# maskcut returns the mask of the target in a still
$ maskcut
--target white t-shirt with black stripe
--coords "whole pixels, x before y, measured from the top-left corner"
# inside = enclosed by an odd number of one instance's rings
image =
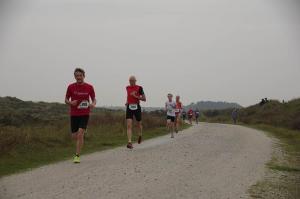
[[[166,107],[168,117],[169,116],[175,117],[176,115],[176,102],[172,101],[173,102],[167,101],[165,105]]]

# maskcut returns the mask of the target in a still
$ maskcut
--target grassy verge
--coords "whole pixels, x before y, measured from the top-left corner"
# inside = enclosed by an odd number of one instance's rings
[[[278,141],[277,145],[274,150],[271,160],[267,164],[268,171],[265,178],[261,181],[251,187],[249,191],[250,195],[254,198],[264,198],[268,199],[279,198],[277,199],[283,198],[296,199],[300,198],[300,132],[298,131],[264,125],[250,125],[250,127],[262,130],[271,136],[277,139]]]
[[[249,189],[249,193],[252,198],[277,199],[300,199],[300,131],[268,125],[262,124],[252,124],[238,123],[241,125],[260,130],[264,131],[268,135],[276,140],[271,160],[266,164],[267,170],[266,176],[263,180],[258,182]],[[221,116],[209,118],[203,118],[206,122],[232,124],[232,122],[229,117]]]
[[[70,138],[68,118],[60,121],[56,121],[49,125],[34,125],[18,127],[14,127],[8,126],[4,127],[0,127],[1,146],[0,163],[0,177],[22,171],[63,160],[70,159],[74,153],[75,145]],[[83,154],[86,154],[125,145],[127,141],[124,117],[124,113],[108,113],[99,113],[96,115],[92,116],[89,126],[84,145]],[[143,139],[148,139],[167,134],[165,127],[165,118],[159,115],[144,113],[143,123],[144,123]],[[189,125],[185,125],[181,128],[187,128]]]
[[[274,198],[278,199],[283,198],[296,199],[300,198],[300,99],[295,99],[288,102],[282,103],[276,100],[272,100],[262,106],[258,104],[240,109],[238,112],[238,119],[242,125],[262,130],[274,138],[277,142],[275,146],[272,159],[266,166],[268,169],[265,179],[263,181],[259,182],[250,189],[250,193],[253,198]],[[203,120],[209,122],[228,123],[232,123],[231,117],[232,109],[228,109],[226,110],[211,110],[203,113]]]

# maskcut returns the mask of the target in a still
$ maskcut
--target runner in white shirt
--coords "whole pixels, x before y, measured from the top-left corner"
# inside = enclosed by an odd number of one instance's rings
[[[175,125],[176,113],[176,102],[174,102],[172,98],[173,98],[173,96],[172,94],[168,94],[168,100],[165,104],[165,108],[167,115],[167,127],[169,132],[170,130],[171,134],[171,138],[174,138]]]

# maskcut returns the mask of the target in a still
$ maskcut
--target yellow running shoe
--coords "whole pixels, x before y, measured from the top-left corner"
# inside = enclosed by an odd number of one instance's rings
[[[80,163],[80,157],[77,155],[76,155],[73,160],[73,163],[77,164],[75,163]]]

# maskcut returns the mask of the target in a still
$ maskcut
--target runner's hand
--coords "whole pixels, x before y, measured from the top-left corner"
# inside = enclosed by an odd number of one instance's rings
[[[132,92],[131,95],[132,96],[138,99],[140,98],[137,94],[137,92]]]
[[[92,109],[95,108],[95,104],[91,103],[90,105],[89,103],[89,107]]]
[[[72,106],[76,106],[78,102],[78,100],[73,100],[72,102],[71,100],[69,104]]]

